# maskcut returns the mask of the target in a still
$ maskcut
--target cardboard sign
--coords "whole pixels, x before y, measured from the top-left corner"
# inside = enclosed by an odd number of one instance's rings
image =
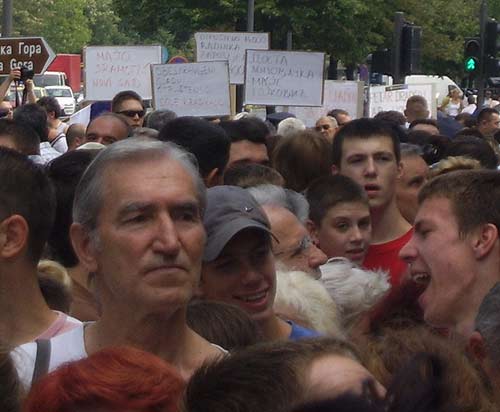
[[[344,81],[326,80],[324,83],[324,94],[323,105],[320,107],[290,107],[288,111],[304,122],[307,127],[314,127],[317,120],[322,116],[326,116],[329,111],[333,109],[342,109],[347,111],[353,119],[363,117],[363,94],[364,82],[356,81]]]
[[[44,38],[38,37],[18,37],[14,38],[0,38],[0,75],[8,75],[12,69],[23,67],[29,70],[33,70],[35,74],[43,74],[47,68],[54,59],[56,55],[47,43]]]
[[[406,85],[386,86],[371,86],[369,92],[369,117],[373,117],[378,113],[382,111],[387,111],[394,110],[403,113],[405,109],[408,98],[415,95],[423,96],[427,101],[432,118],[436,118],[437,109],[435,97],[435,85],[429,84],[404,84]]]
[[[245,91],[244,98],[245,104],[296,106],[321,106],[323,97],[324,53],[285,51],[269,51],[247,50],[246,54],[245,75]]]
[[[225,60],[229,62],[230,80],[230,84],[244,84],[245,53],[247,49],[269,50],[270,40],[269,33],[235,32],[228,33],[226,32],[200,32],[195,34],[196,48],[196,58],[197,62],[212,61],[223,61]]]
[[[150,64],[161,64],[161,46],[89,46],[84,49],[85,79],[85,100],[111,100],[119,91],[132,90],[136,92],[144,99],[152,99]]]
[[[179,116],[221,116],[230,114],[229,71],[228,61],[222,62],[213,62],[155,65],[151,66],[153,86],[153,104],[156,110],[166,109],[174,111]]]

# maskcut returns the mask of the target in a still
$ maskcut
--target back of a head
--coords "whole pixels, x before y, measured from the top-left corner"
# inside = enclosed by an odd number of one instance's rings
[[[170,110],[155,110],[147,115],[145,122],[146,126],[153,129],[159,131],[169,122],[177,117],[176,113]]]
[[[222,302],[210,301],[196,301],[189,304],[187,310],[187,322],[190,328],[210,342],[218,345],[231,352],[240,349],[253,345],[261,341],[261,336],[256,324],[244,310],[236,306]]]
[[[41,142],[45,142],[48,141],[48,134],[47,113],[45,109],[40,106],[36,104],[26,104],[15,109],[13,116],[14,121],[28,126],[32,128],[37,134]]]
[[[160,131],[158,139],[161,141],[170,141],[182,147],[193,154],[197,159],[201,175],[206,178],[214,169],[217,169],[217,174],[221,175],[224,171],[229,158],[230,140],[224,130],[219,126],[206,120],[195,117],[179,117],[168,122]]]
[[[65,267],[73,267],[77,265],[78,259],[75,254],[72,247],[69,235],[69,230],[72,223],[72,208],[76,187],[80,179],[87,167],[99,152],[96,150],[79,150],[66,153],[50,162],[47,168],[48,175],[55,189],[56,199],[55,222],[49,237],[48,242],[54,259],[61,263]]]
[[[0,119],[0,136],[9,136],[15,141],[16,150],[28,156],[31,155],[35,155],[39,153],[40,140],[38,136],[32,128],[23,124],[18,121],[7,119]]]
[[[120,346],[104,349],[84,359],[64,365],[39,380],[33,387],[25,403],[24,412],[38,412],[43,404],[43,410],[54,412],[61,412],[81,410],[106,410],[115,411],[124,410],[136,412],[151,411],[178,412],[178,403],[185,385],[184,381],[175,368],[154,355],[131,347]]]
[[[71,280],[65,268],[55,261],[47,260],[43,260],[39,262],[37,269],[38,271],[38,283],[43,296],[50,309],[59,311],[65,313],[69,313],[72,299],[71,294]]]
[[[374,116],[374,119],[381,120],[392,124],[396,126],[404,126],[406,123],[406,117],[400,112],[393,110],[389,110],[391,111],[382,111],[378,113]]]
[[[74,142],[77,138],[81,139],[83,141],[85,134],[86,127],[84,124],[74,123],[69,126],[66,132],[66,138],[68,146],[68,147],[72,147]]]
[[[22,216],[26,221],[29,229],[28,238],[28,258],[33,264],[39,260],[53,224],[55,211],[55,198],[53,188],[43,169],[36,165],[25,156],[13,150],[0,148],[0,219],[5,219],[15,214]]]
[[[225,121],[220,123],[220,126],[224,129],[231,140],[231,142],[237,142],[242,140],[246,140],[260,144],[266,144],[266,138],[269,134],[269,130],[263,121],[255,117],[246,117],[235,121]]]
[[[496,169],[498,165],[498,159],[492,147],[483,139],[471,136],[460,136],[451,141],[444,153],[444,157],[453,156],[466,156],[479,161],[484,168],[491,169]]]
[[[304,376],[314,360],[329,355],[337,355],[357,361],[357,356],[353,347],[344,341],[332,338],[295,341],[276,341],[256,345],[237,352],[214,363],[204,365],[195,372],[187,386],[181,410],[185,412],[287,412],[293,406],[305,401],[306,387]]]
[[[223,184],[245,188],[268,184],[279,186],[284,186],[284,180],[280,173],[270,167],[255,163],[236,163],[225,171]]]
[[[425,119],[429,116],[428,105],[427,100],[423,96],[415,95],[407,99],[406,105],[405,114],[410,122],[416,119]]]
[[[52,96],[42,96],[37,102],[37,104],[45,109],[47,113],[49,113],[53,112],[55,118],[59,118],[61,116],[62,112],[60,105],[56,98]]]
[[[430,176],[431,178],[454,171],[463,170],[483,169],[484,168],[478,160],[465,156],[452,156],[444,158],[437,163],[430,169]]]
[[[290,117],[281,121],[278,125],[277,134],[286,137],[292,136],[294,134],[306,129],[305,124],[299,119]]]
[[[339,168],[342,157],[343,141],[349,139],[365,139],[385,137],[390,138],[393,144],[394,154],[397,162],[400,162],[400,142],[398,134],[396,130],[388,124],[380,120],[365,118],[361,118],[350,122],[341,128],[336,135],[332,145],[332,163]]]
[[[419,145],[422,149],[422,157],[429,166],[441,160],[444,156],[445,151],[450,143],[450,139],[443,135],[432,135],[425,131],[418,130],[409,132],[407,142],[411,144]]]
[[[285,187],[300,192],[304,191],[314,179],[331,173],[331,145],[322,135],[315,131],[307,130],[287,138],[281,139],[274,151],[272,161],[274,168],[285,178]]]

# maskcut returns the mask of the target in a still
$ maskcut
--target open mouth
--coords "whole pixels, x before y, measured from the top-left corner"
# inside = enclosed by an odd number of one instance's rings
[[[366,192],[368,196],[377,194],[381,189],[382,188],[378,185],[374,184],[366,184],[368,185],[364,185],[365,192]]]
[[[427,287],[431,279],[430,275],[424,272],[420,272],[416,273],[412,273],[411,276],[412,279],[416,284]]]

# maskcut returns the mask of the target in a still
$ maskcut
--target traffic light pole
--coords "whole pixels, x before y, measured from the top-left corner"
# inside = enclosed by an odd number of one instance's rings
[[[404,12],[396,12],[394,22],[395,26],[393,42],[392,55],[392,70],[393,80],[394,84],[398,84],[402,83],[401,72],[401,41],[402,31],[404,23]]]
[[[486,25],[488,17],[487,4],[487,0],[482,0],[480,11],[480,40],[481,38],[480,46],[480,55],[481,57],[479,63],[479,78],[477,106],[478,108],[482,108],[484,102],[485,90],[485,39]]]

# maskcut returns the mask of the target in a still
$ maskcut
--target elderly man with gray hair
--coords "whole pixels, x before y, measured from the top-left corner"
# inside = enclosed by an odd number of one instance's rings
[[[76,191],[73,212],[73,224],[70,231],[72,243],[79,260],[91,274],[95,292],[101,308],[101,318],[94,323],[89,323],[50,341],[48,369],[53,370],[62,363],[83,358],[105,347],[117,345],[131,345],[155,354],[174,365],[186,379],[202,364],[225,353],[221,348],[211,344],[188,327],[186,320],[187,305],[193,296],[199,282],[202,258],[206,236],[202,221],[206,200],[206,190],[190,155],[172,144],[155,141],[128,139],[116,143],[103,150],[90,165],[82,177]],[[31,370],[36,360],[32,357]]]
[[[273,252],[275,257],[286,269],[306,272],[318,279],[321,275],[319,267],[327,261],[326,255],[314,245],[305,226],[306,221],[308,217],[309,207],[308,203],[304,196],[291,190],[272,185],[262,185],[247,189],[262,207],[270,222],[273,235]]]

